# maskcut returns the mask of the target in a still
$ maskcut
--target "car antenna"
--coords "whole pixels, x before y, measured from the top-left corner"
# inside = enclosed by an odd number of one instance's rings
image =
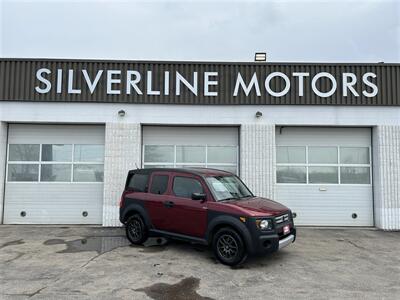
[[[135,163],[136,169],[140,169],[139,168],[136,162]]]

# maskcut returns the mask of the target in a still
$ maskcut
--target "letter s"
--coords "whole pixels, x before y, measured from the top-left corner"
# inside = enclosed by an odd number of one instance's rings
[[[51,82],[42,76],[43,73],[49,74],[52,72],[48,69],[46,68],[42,68],[36,71],[36,78],[41,82],[45,84],[45,88],[41,88],[40,86],[36,86],[35,89],[37,92],[42,94],[47,93],[50,91],[51,87]]]
[[[370,72],[366,73],[365,73],[362,78],[364,84],[372,88],[372,92],[368,92],[365,90],[362,92],[364,96],[369,97],[375,97],[378,93],[378,89],[377,85],[368,80],[369,77],[375,78],[378,76],[374,73]]]

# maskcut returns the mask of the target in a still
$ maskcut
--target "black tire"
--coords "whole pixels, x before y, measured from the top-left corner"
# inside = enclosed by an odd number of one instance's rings
[[[140,245],[144,243],[147,239],[148,237],[148,229],[144,222],[142,218],[139,214],[135,214],[128,218],[128,219],[126,223],[126,235],[128,239],[132,244],[136,245]]]
[[[246,248],[242,238],[234,229],[226,227],[221,229],[217,231],[213,238],[212,246],[214,253],[216,257],[222,264],[231,266],[235,266],[242,263],[246,260],[247,256]]]

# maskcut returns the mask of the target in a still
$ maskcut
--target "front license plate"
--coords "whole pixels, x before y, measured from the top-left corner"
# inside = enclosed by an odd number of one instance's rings
[[[284,234],[288,234],[290,232],[290,228],[289,225],[287,225],[283,227],[283,232]]]

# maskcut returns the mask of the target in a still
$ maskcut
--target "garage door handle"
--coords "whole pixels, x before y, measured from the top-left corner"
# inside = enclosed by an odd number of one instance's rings
[[[170,208],[174,206],[174,202],[170,201],[165,201],[164,204],[165,207]]]

